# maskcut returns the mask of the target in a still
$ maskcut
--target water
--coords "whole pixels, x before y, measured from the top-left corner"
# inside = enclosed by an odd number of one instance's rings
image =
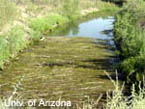
[[[54,36],[60,36],[75,37],[73,36],[80,37],[87,37],[100,39],[104,40],[108,40],[112,39],[113,35],[111,30],[113,29],[113,22],[115,21],[114,18],[115,17],[110,16],[106,18],[101,17],[97,18],[94,18],[88,21],[86,21],[82,23],[77,23],[73,24],[75,23],[70,24],[67,28],[64,29],[66,30],[61,31],[56,34],[51,34]]]

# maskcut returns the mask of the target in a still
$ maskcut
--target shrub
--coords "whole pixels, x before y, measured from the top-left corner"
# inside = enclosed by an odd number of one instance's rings
[[[145,12],[144,8],[145,6],[145,2],[142,0],[134,0],[134,2],[130,1],[128,1],[128,2],[123,8],[116,16],[116,20],[114,28],[114,33],[115,35],[114,40],[118,50],[121,53],[119,54],[121,61],[121,66],[122,72],[125,72],[127,82],[130,83],[138,83],[141,79],[142,81],[141,77],[143,77],[145,69],[144,70],[145,60],[144,62],[145,58],[145,32],[143,24],[144,24],[145,20]]]

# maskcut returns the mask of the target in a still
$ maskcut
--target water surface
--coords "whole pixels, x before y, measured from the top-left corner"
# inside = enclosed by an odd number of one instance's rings
[[[55,33],[51,35],[56,36],[60,36],[75,37],[73,36],[82,37],[87,37],[100,39],[105,40],[110,39],[114,36],[113,35],[111,31],[113,28],[114,17],[110,16],[110,17],[103,18],[103,17],[94,18],[90,20],[82,22],[83,23],[72,23],[68,25],[68,27],[61,31],[55,34]]]

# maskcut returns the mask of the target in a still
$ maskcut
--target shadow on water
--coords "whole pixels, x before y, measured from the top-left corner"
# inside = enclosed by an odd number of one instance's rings
[[[95,59],[82,60],[80,61],[84,64],[80,64],[76,62],[68,62],[70,61],[66,62],[47,62],[39,64],[36,66],[48,67],[52,68],[57,66],[57,67],[72,66],[75,68],[79,68],[90,69],[98,70],[99,69],[103,69],[109,72],[113,70],[111,70],[112,68],[112,64],[114,63],[110,60],[116,57],[112,56],[108,56],[108,58],[103,59],[99,59],[93,58]]]
[[[86,60],[82,62],[86,63],[85,62],[95,65],[94,66],[80,65],[76,66],[79,67],[86,68],[99,69],[103,69],[107,71],[109,71],[111,69],[111,65],[108,64],[110,59],[92,59],[90,60]],[[109,69],[109,67],[110,67],[110,68]]]
[[[91,65],[86,65],[82,64],[84,65],[73,63],[75,62],[48,62],[37,65],[37,66],[48,67],[52,67],[50,68],[57,66],[61,67],[66,66],[72,66],[72,65],[76,68],[84,68],[88,69],[86,68],[91,69],[103,69],[109,71],[109,68],[107,67],[110,67],[110,70],[112,65],[110,64],[109,66],[108,64],[110,60],[110,58],[107,59],[95,59],[82,61],[83,63],[87,62],[85,63],[90,63]],[[95,65],[92,65],[93,63]]]

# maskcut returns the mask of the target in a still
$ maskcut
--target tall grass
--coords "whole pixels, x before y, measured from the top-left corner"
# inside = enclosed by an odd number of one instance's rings
[[[43,34],[46,34],[51,31],[55,28],[63,24],[68,22],[68,18],[57,14],[50,14],[50,15],[42,17],[31,19],[30,25],[30,29],[31,28],[35,31],[39,32]]]
[[[108,92],[107,95],[107,104],[105,105],[105,109],[144,109],[145,105],[145,89],[143,88],[141,88],[141,84],[138,85],[138,87],[139,91],[137,93],[136,90],[135,85],[132,85],[131,95],[130,96],[126,96],[123,94],[123,90],[124,86],[123,84],[122,86],[117,83],[119,83],[118,80],[118,78],[116,81],[112,80],[115,87],[114,91],[113,89],[111,96]]]
[[[0,52],[1,50],[0,55],[0,68],[3,68],[3,66],[5,62],[8,62],[9,58],[14,56],[16,54],[22,49],[27,46],[28,42],[27,40],[26,42],[26,32],[23,27],[19,26],[16,26],[14,27],[9,31],[6,33],[2,35],[0,35]]]
[[[1,28],[2,30],[4,25],[9,23],[15,19],[18,15],[18,9],[17,9],[15,4],[11,2],[9,1],[11,0],[0,0],[0,30],[1,32]]]
[[[68,4],[68,0],[62,0],[62,13],[63,15],[69,17],[67,18],[72,19],[76,16],[79,15],[79,0],[69,0],[69,2]]]
[[[119,7],[114,4],[110,3],[111,2],[106,2],[106,3],[98,0],[96,3],[96,7],[100,9],[102,11],[106,11],[111,12],[115,13],[113,12],[117,12],[121,9]]]

